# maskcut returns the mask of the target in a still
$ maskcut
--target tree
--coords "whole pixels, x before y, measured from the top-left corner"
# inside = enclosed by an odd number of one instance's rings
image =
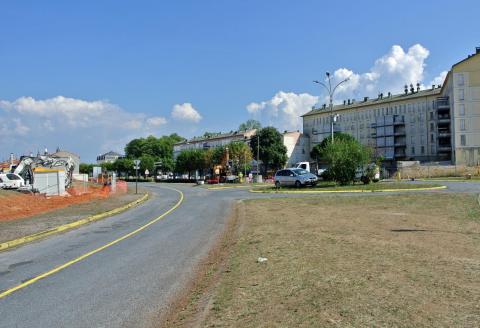
[[[203,170],[205,167],[205,151],[198,149],[188,149],[182,151],[177,157],[175,167],[175,171],[178,173],[188,173],[189,179],[193,171],[199,170]]]
[[[310,154],[312,159],[313,157],[317,162],[322,160],[322,153],[327,145],[332,142],[331,141],[331,137],[329,134],[329,136],[323,139],[321,143],[314,146]],[[334,142],[342,140],[355,140],[355,138],[351,135],[339,132],[335,132],[334,135]]]
[[[94,164],[80,163],[79,168],[79,173],[84,174],[93,174],[93,168]]]
[[[259,121],[252,119],[250,119],[245,122],[240,124],[238,130],[241,131],[245,131],[253,129],[261,129],[261,124]]]
[[[134,163],[132,159],[126,158],[118,158],[113,164],[113,169],[118,175],[119,176],[125,176],[134,175]]]
[[[154,174],[155,162],[155,157],[152,156],[147,154],[143,154],[139,159],[140,159],[140,170],[139,174],[144,176],[145,170],[149,170],[149,174]]]
[[[263,164],[263,172],[266,173],[269,169],[273,170],[277,170],[283,167],[287,161],[287,150],[283,142],[283,136],[278,130],[273,127],[266,127],[258,130],[256,135],[252,137],[250,144],[253,157],[258,161],[257,152],[258,140],[260,144],[259,148],[260,160]]]
[[[328,171],[328,175],[332,177],[333,180],[343,185],[351,183],[354,181],[357,169],[363,167],[370,162],[372,155],[371,149],[363,145],[354,139],[347,138],[345,139],[334,139],[334,143],[327,142],[320,155],[329,165]]]
[[[235,141],[228,144],[229,153],[229,157],[232,161],[234,170],[237,174],[244,171],[247,167],[249,168],[252,157],[252,153],[250,147],[245,143],[241,141]]]
[[[131,140],[125,147],[125,153],[127,158],[132,159],[140,159],[145,157],[147,163],[141,167],[142,173],[148,168],[152,175],[154,172],[154,162],[162,162],[161,168],[165,172],[172,171],[174,170],[173,149],[174,144],[186,140],[175,133],[157,138],[153,136],[149,136],[146,138],[139,138]],[[153,158],[153,164],[151,163]]]

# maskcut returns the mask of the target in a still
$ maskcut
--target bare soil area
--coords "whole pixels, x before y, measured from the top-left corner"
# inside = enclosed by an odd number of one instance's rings
[[[31,195],[21,194],[14,191],[0,191],[0,242],[3,242],[53,228],[57,226],[69,223],[91,215],[97,214],[120,207],[137,199],[143,196],[144,192],[140,192],[137,196],[134,189],[127,192],[120,192],[112,194],[100,186],[89,186],[88,192],[67,197],[47,197],[40,195]]]
[[[412,194],[368,197],[324,197],[293,199],[254,200],[246,202],[242,230],[220,272],[204,308],[195,314],[195,300],[202,299],[197,289],[189,305],[179,310],[171,326],[221,327],[477,327],[480,319],[480,208],[475,196],[466,194]],[[268,258],[267,262],[259,263],[258,257]]]

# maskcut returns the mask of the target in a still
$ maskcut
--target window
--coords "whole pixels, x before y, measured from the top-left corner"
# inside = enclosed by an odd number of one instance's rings
[[[459,89],[458,92],[459,100],[462,101],[463,101],[465,97],[464,90],[465,89]]]
[[[431,145],[431,154],[434,154],[435,152],[435,145]]]
[[[424,135],[421,135],[420,140],[421,145],[424,145],[425,143],[425,139]]]
[[[466,135],[461,135],[460,142],[461,146],[466,146]]]
[[[431,138],[430,139],[432,140],[430,140],[432,144],[434,141],[434,134],[431,134]]]
[[[459,107],[459,115],[461,116],[465,116],[465,106],[464,104],[460,104]]]
[[[434,120],[434,114],[432,110],[430,113],[430,120]]]
[[[434,129],[434,123],[430,123],[430,130],[433,131]]]
[[[425,152],[425,147],[423,146],[421,146],[421,154],[424,154]]]
[[[415,137],[413,136],[411,136],[411,144],[415,144]]]
[[[464,75],[462,74],[458,74],[457,77],[457,85],[459,86],[463,86],[464,84]]]
[[[465,121],[463,118],[461,121],[460,119],[460,129],[461,131],[465,131],[466,130],[466,126]]]
[[[411,147],[411,154],[414,155],[415,155],[415,147]]]

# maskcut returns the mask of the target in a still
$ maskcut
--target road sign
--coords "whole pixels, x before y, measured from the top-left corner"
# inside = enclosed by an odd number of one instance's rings
[[[139,165],[141,161],[137,159],[138,160],[135,160],[133,161],[135,165],[135,166],[139,166]]]
[[[140,169],[140,166],[138,166],[134,165],[134,169],[136,170]]]
[[[149,175],[149,171],[147,168],[145,171],[145,175],[148,176]]]

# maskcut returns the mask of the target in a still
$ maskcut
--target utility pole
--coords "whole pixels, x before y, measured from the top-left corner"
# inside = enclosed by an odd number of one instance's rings
[[[326,71],[326,75],[328,80],[328,86],[324,83],[317,80],[315,80],[312,82],[322,85],[327,91],[329,95],[329,102],[330,116],[331,134],[331,138],[333,144],[334,138],[334,125],[333,104],[333,96],[337,88],[337,87],[346,82],[350,80],[348,78],[338,83],[332,90],[331,77],[330,73]]]
[[[259,172],[259,134],[257,134],[257,183],[259,179],[258,180]]]
[[[135,190],[135,194],[139,193],[138,192],[138,171],[140,167],[140,165],[139,167],[141,161],[137,159],[138,160],[134,160],[134,167],[136,171],[136,177]]]

